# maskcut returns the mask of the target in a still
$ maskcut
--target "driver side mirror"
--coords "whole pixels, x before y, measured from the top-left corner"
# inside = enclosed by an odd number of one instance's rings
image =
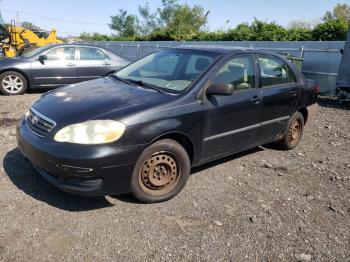
[[[217,95],[227,96],[232,94],[234,90],[234,85],[230,84],[212,84],[207,88],[206,93],[208,96]]]
[[[46,59],[47,61],[47,56],[45,55],[40,55],[38,59],[42,64]]]

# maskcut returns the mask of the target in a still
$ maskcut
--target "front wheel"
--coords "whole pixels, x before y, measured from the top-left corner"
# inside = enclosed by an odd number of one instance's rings
[[[302,137],[304,128],[304,120],[303,116],[300,112],[296,111],[293,115],[287,124],[282,139],[276,142],[278,146],[279,146],[284,150],[290,150],[295,148],[299,143]]]
[[[152,203],[165,201],[170,199],[179,193],[185,185],[190,174],[190,159],[185,149],[180,144],[173,140],[165,139],[156,142],[145,149],[139,158],[135,166],[131,181],[131,191],[134,197],[140,201],[146,203]]]
[[[18,95],[22,94],[26,91],[28,83],[27,82],[26,78],[21,74],[15,71],[6,71],[0,75],[0,93],[7,95]]]

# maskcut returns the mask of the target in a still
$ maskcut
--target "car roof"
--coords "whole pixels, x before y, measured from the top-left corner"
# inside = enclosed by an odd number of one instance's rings
[[[100,46],[91,45],[87,44],[73,43],[63,43],[61,44],[51,44],[48,46],[52,47],[67,46],[73,46],[77,47],[75,46],[84,47],[92,47],[104,49],[105,50],[109,50],[105,48]]]

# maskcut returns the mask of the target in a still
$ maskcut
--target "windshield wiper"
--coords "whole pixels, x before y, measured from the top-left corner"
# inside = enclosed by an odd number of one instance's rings
[[[160,93],[166,93],[160,89],[160,88],[156,86],[145,82],[141,80],[137,80],[131,79],[127,78],[129,79],[125,79],[125,80],[136,84],[140,86],[152,89]]]
[[[113,74],[109,75],[109,76],[114,78],[120,81],[129,85],[133,85],[133,82],[123,78],[116,76],[118,75]]]

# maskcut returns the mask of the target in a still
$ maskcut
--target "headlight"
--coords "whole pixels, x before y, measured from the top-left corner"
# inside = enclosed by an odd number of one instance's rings
[[[58,142],[64,142],[80,144],[100,144],[113,142],[119,139],[123,134],[125,130],[126,126],[122,123],[117,121],[109,120],[92,120],[83,123],[79,123],[70,125],[65,127],[58,131],[54,137],[54,140]]]

